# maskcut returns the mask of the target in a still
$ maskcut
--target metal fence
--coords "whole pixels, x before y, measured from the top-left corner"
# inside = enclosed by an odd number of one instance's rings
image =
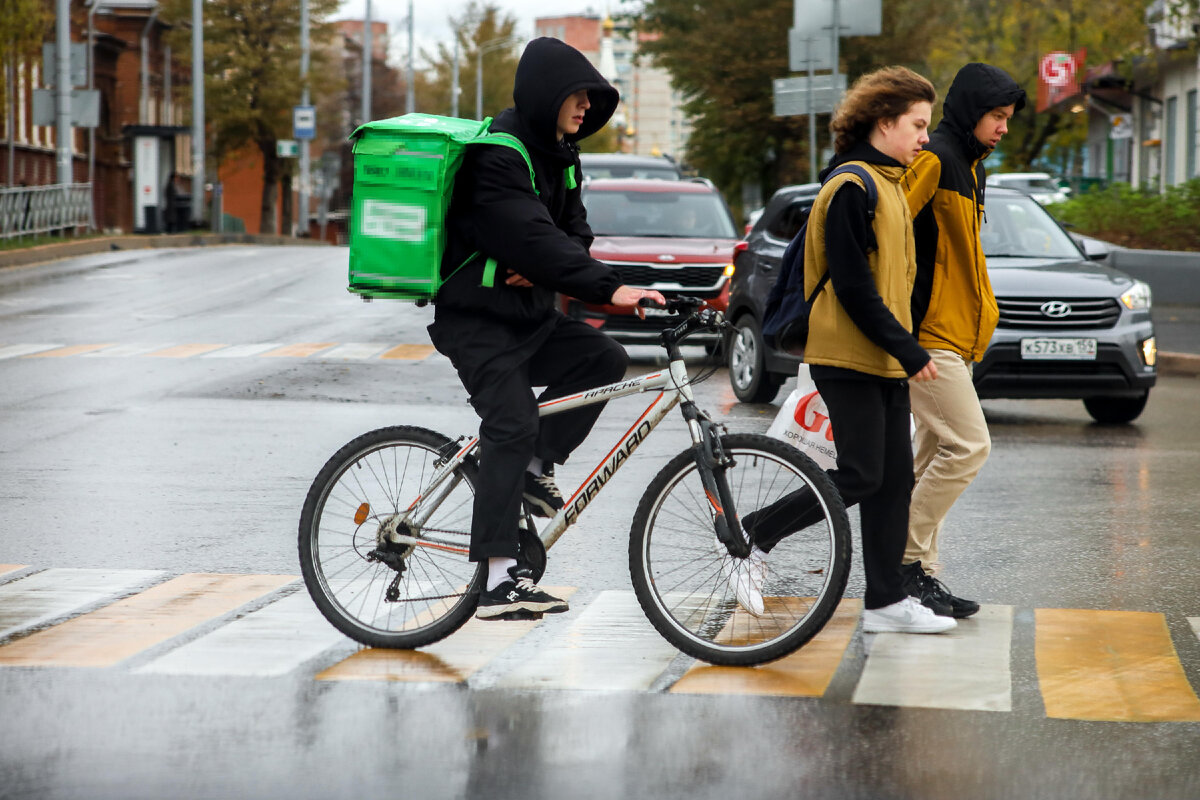
[[[71,229],[93,227],[92,212],[92,186],[89,182],[64,185],[59,184],[29,187],[0,188],[0,239],[4,239]]]

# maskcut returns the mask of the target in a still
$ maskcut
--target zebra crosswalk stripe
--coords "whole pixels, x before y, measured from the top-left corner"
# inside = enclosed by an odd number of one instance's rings
[[[863,603],[857,599],[843,599],[830,620],[819,633],[802,648],[783,658],[759,667],[720,667],[698,664],[689,669],[670,689],[671,693],[770,695],[776,696],[811,697],[823,696],[840,665],[857,626]]]
[[[332,627],[317,610],[307,592],[299,591],[274,602],[167,653],[135,670],[140,673],[194,675],[278,676],[287,674],[339,642],[347,641],[345,636]]]
[[[632,591],[602,591],[571,623],[566,633],[541,648],[536,659],[527,659],[522,664],[498,679],[496,685],[505,688],[546,689],[582,689],[611,691],[648,689],[678,654],[677,650],[660,636],[650,625]]]
[[[1013,608],[1007,605],[984,605],[976,615],[960,622],[954,631],[935,635],[891,634],[868,634],[863,643],[868,655],[853,697],[853,703],[896,706],[1008,712],[1012,710],[1010,651],[1013,627]]]
[[[154,570],[121,570],[52,568],[13,581],[0,586],[0,639],[119,595],[161,577],[164,573]]]
[[[1111,721],[1200,721],[1200,701],[1188,683],[1162,613],[1060,609],[1037,609],[1036,654],[1038,677],[1047,716],[1053,718]]]
[[[290,582],[295,576],[265,575],[185,574],[120,601],[9,643],[0,647],[0,665],[96,667],[111,666],[203,623],[221,616]]]
[[[484,621],[472,618],[458,631],[449,637],[420,650],[365,649],[317,674],[315,679],[325,681],[364,680],[370,681],[463,683],[503,651],[532,630],[540,623],[536,621]],[[552,594],[567,600],[575,591],[575,587],[543,587]]]

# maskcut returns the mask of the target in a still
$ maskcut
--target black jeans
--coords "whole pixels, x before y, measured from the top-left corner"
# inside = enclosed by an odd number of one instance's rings
[[[859,504],[864,568],[866,578],[865,607],[874,610],[905,598],[900,569],[907,538],[909,505],[913,482],[909,397],[907,381],[871,377],[857,373],[849,378],[814,377],[814,382],[827,406],[837,451],[837,468],[828,472],[847,507]],[[760,548],[768,550],[788,535],[822,520],[823,513],[812,491],[804,487],[764,508],[743,516],[743,525]]]
[[[498,328],[488,342],[464,342],[452,336],[434,336],[435,345],[452,361],[481,421],[478,477],[475,488],[470,551],[470,560],[518,556],[518,530],[526,468],[534,455],[549,463],[564,463],[572,451],[585,439],[605,405],[600,403],[539,419],[537,403],[621,380],[630,362],[625,349],[603,333],[585,323],[557,314],[555,320],[530,339]],[[547,387],[536,399],[530,388],[535,386]]]

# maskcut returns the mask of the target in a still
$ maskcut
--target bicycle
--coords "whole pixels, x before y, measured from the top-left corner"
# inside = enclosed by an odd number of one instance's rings
[[[541,403],[541,416],[645,392],[656,392],[652,401],[539,534],[529,509],[524,509],[519,536],[522,562],[532,567],[537,581],[545,570],[547,552],[672,409],[679,405],[693,445],[669,460],[648,486],[635,511],[630,533],[629,567],[637,599],[652,624],[671,644],[692,657],[719,665],[754,665],[789,655],[816,635],[830,618],[845,589],[850,566],[850,532],[846,510],[830,479],[811,459],[787,443],[757,434],[730,434],[696,406],[679,344],[700,330],[726,335],[733,327],[696,297],[668,300],[667,314],[687,315],[660,335],[669,359],[669,368]],[[450,438],[428,429],[393,425],[363,434],[339,449],[320,470],[306,497],[299,528],[299,555],[305,584],[316,605],[331,624],[357,642],[373,647],[409,649],[428,645],[453,633],[473,615],[487,571],[486,562],[467,561],[478,437]],[[769,551],[763,615],[755,616],[740,607],[727,579],[730,571],[745,568],[751,546],[742,532],[739,513],[762,508],[795,490],[811,491],[824,516],[817,523],[782,540]]]

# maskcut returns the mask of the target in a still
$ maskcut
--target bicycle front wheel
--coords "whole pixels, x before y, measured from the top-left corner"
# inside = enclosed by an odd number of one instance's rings
[[[660,471],[641,499],[633,520],[629,553],[632,582],[642,608],[658,631],[684,653],[713,664],[747,666],[778,659],[798,649],[819,632],[833,613],[845,590],[851,561],[850,528],[845,506],[832,482],[816,463],[789,444],[758,434],[733,434],[720,437],[725,453],[735,461],[725,474],[740,519],[799,491],[810,493],[821,519],[775,543],[767,555],[763,614],[757,617],[739,606],[729,575],[743,565],[716,539],[713,513],[691,450],[679,454]]]
[[[395,426],[368,432],[345,445],[323,467],[308,492],[299,527],[299,557],[305,583],[318,609],[338,630],[367,646],[408,649],[438,641],[462,626],[474,611],[485,566],[468,561],[475,474],[474,462],[464,461],[442,486],[428,493],[428,485],[445,457],[454,451],[453,442],[441,434],[417,427]]]

